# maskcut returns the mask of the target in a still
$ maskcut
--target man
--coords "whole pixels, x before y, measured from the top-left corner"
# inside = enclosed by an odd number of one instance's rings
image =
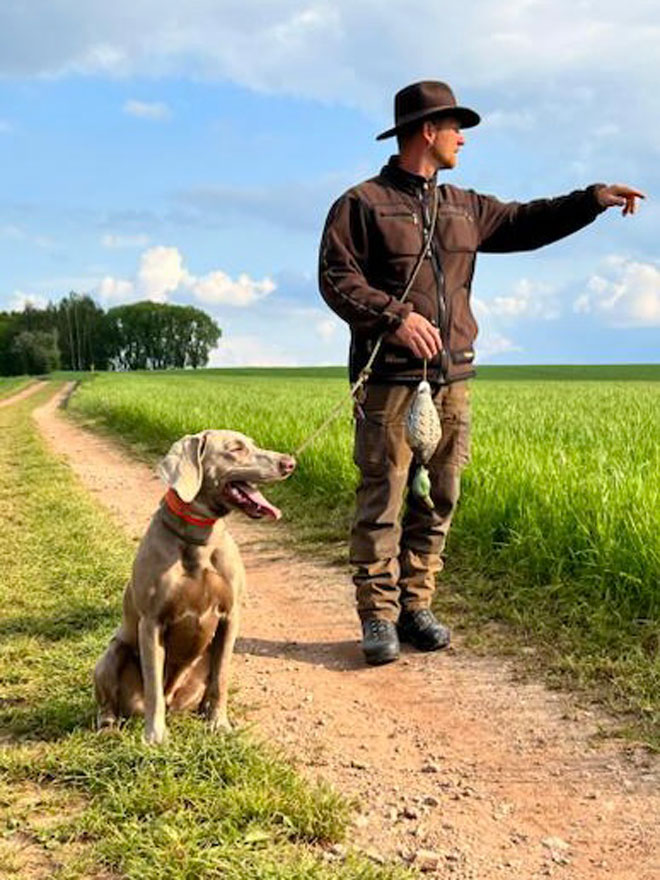
[[[458,105],[449,85],[428,80],[405,87],[394,98],[395,125],[377,138],[397,137],[399,150],[377,176],[348,190],[330,209],[320,247],[320,290],[328,305],[351,326],[349,371],[354,382],[371,359],[370,374],[356,401],[355,461],[360,471],[356,510],[351,533],[350,554],[366,662],[375,665],[398,659],[400,639],[422,650],[438,650],[449,644],[450,633],[430,609],[442,553],[459,494],[460,471],[469,459],[468,379],[473,376],[474,341],[478,329],[469,304],[476,252],[506,252],[535,249],[577,231],[610,206],[622,205],[624,214],[634,213],[640,192],[627,186],[597,184],[558,198],[521,203],[503,203],[494,198],[435,181],[438,170],[454,168],[465,140],[461,130],[477,125],[481,119],[473,110]],[[428,465],[433,509],[409,491],[404,516],[400,517],[404,493],[411,483],[416,466],[405,438],[405,417],[417,384],[426,375],[442,425],[442,438]]]

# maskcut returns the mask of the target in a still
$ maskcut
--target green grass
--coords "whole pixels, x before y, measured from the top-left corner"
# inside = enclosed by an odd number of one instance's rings
[[[526,381],[530,380],[588,382],[597,381],[651,381],[655,382],[660,381],[660,364],[614,364],[610,365],[569,365],[479,366],[478,371],[478,381]]]
[[[657,742],[660,717],[660,388],[660,366],[623,368],[522,367],[515,382],[490,375],[473,383],[473,462],[465,473],[462,500],[450,540],[449,578],[456,590],[438,594],[439,608],[472,625],[494,620],[508,624],[508,642],[533,640],[553,678],[589,687],[611,706],[636,718],[643,735]],[[345,374],[329,370],[220,370],[189,373],[102,375],[79,389],[71,404],[75,413],[117,433],[147,455],[162,454],[178,436],[210,427],[231,427],[252,435],[261,445],[293,452],[346,393]],[[346,539],[356,478],[351,458],[352,426],[349,404],[338,419],[303,455],[293,478],[270,492],[302,534],[335,544]]]
[[[4,517],[0,546],[0,799],[1,830],[0,875],[20,870],[20,860],[12,860],[12,839],[18,848],[26,838],[51,860],[51,875],[60,879],[96,875],[101,869],[131,880],[189,880],[221,877],[230,880],[354,880],[384,880],[407,876],[401,869],[382,868],[354,855],[339,866],[324,862],[319,844],[343,838],[349,814],[349,805],[327,786],[306,784],[275,750],[256,745],[245,731],[223,736],[212,736],[199,718],[172,718],[168,745],[151,749],[141,743],[142,722],[137,719],[120,732],[98,735],[92,730],[93,706],[91,671],[119,620],[122,591],[135,547],[78,485],[67,468],[46,452],[30,418],[30,409],[46,397],[42,392],[36,398],[0,411],[0,495]],[[23,805],[26,784],[51,795],[53,816],[44,824],[37,810]]]
[[[35,380],[31,377],[27,376],[14,376],[12,377],[0,377],[0,400],[19,391]]]

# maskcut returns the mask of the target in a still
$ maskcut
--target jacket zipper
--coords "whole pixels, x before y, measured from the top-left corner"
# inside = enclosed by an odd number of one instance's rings
[[[448,329],[446,325],[447,309],[444,293],[444,273],[437,255],[435,236],[434,234],[430,249],[430,257],[436,282],[438,314],[438,322],[442,343],[442,350],[440,355],[442,375],[446,378],[448,367],[448,353],[447,349]],[[428,202],[422,191],[420,198],[422,205],[424,233],[428,235],[430,231],[431,219]]]

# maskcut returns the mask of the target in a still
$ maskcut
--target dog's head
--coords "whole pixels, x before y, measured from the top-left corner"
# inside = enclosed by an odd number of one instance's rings
[[[251,439],[241,433],[229,430],[207,430],[193,435],[187,435],[176,442],[159,465],[159,474],[184,502],[193,502],[200,512],[213,516],[223,516],[231,510],[240,510],[252,518],[280,518],[280,511],[265,498],[257,488],[257,484],[269,483],[285,479],[295,469],[295,461],[292,456],[258,448]]]

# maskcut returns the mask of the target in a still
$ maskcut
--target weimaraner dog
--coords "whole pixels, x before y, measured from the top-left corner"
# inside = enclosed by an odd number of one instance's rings
[[[240,600],[245,586],[245,572],[236,544],[224,525],[224,518],[231,510],[239,510],[249,517],[279,519],[280,513],[258,490],[255,484],[284,480],[296,466],[291,456],[258,448],[250,438],[230,430],[209,430],[177,440],[159,466],[159,473],[169,487],[137,551],[130,580],[124,594],[122,623],[94,670],[98,728],[113,726],[120,717],[145,714],[145,741],[158,744],[166,738],[165,711],[199,710],[208,718],[212,730],[228,729],[227,706],[230,661],[239,625]]]

